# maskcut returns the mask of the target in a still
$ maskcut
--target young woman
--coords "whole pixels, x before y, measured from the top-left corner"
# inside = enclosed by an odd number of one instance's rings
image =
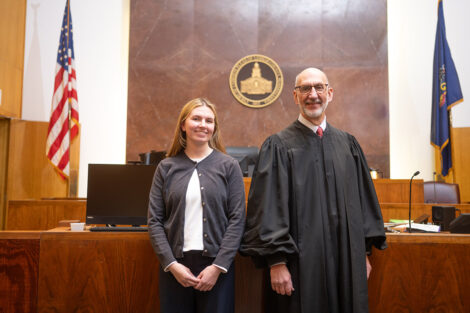
[[[244,227],[245,215],[245,199],[243,178],[238,162],[224,153],[215,107],[207,99],[197,98],[189,102],[183,107],[178,119],[172,145],[168,153],[168,157],[158,165],[150,193],[148,221],[150,239],[161,266],[159,282],[161,313],[182,312],[234,312],[234,270],[233,261],[239,246]]]

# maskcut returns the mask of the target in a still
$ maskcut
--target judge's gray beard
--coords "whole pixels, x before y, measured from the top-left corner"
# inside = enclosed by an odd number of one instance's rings
[[[322,106],[322,107],[318,109],[313,111],[309,110],[307,110],[303,105],[301,108],[304,114],[310,118],[317,118],[321,116],[322,114],[326,109],[328,105],[328,102],[325,102]]]

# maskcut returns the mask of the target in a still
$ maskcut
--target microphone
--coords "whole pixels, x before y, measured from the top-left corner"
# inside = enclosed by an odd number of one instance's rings
[[[433,172],[433,189],[434,199],[434,203],[437,203],[436,194],[436,172]]]
[[[411,202],[412,186],[412,181],[414,177],[420,174],[420,171],[416,171],[413,175],[410,180],[410,189],[409,206],[409,230],[410,234],[412,232],[411,227]]]

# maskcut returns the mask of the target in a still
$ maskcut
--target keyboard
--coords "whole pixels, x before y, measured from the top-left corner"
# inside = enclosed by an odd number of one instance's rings
[[[90,231],[95,232],[147,232],[149,228],[145,227],[134,227],[130,226],[126,227],[112,226],[94,226],[89,229]]]

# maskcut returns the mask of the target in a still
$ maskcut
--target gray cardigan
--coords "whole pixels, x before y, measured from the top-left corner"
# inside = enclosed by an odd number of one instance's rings
[[[211,154],[198,163],[190,160],[183,151],[174,157],[167,158],[160,162],[155,173],[151,189],[148,213],[148,223],[150,240],[162,267],[165,268],[177,258],[183,257],[185,202],[187,187],[193,172],[196,168],[200,184],[203,213],[203,256],[214,257],[215,259],[213,263],[224,268],[229,268],[237,252],[244,229],[245,217],[245,196],[243,178],[238,162],[233,158],[214,149]]]

